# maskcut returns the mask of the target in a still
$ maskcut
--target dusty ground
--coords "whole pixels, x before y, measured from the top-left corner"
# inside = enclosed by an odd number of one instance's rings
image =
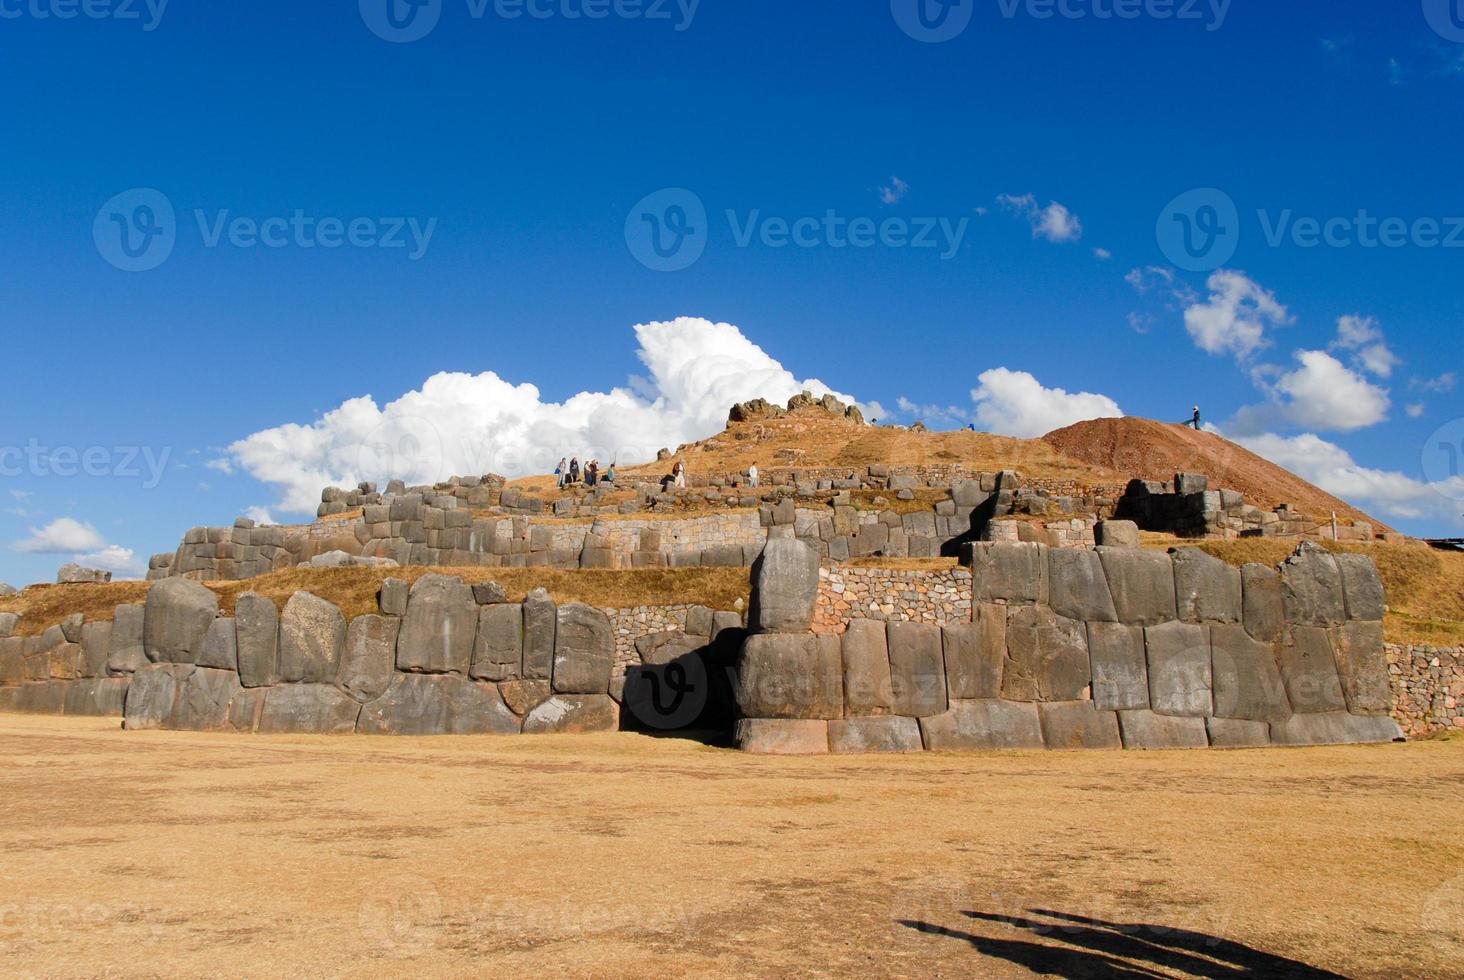
[[[617,736],[410,740],[123,733],[108,721],[0,716],[0,975],[83,976],[353,974],[783,975],[1028,976],[1318,976],[1323,969],[1359,976],[1464,975],[1464,743],[1242,752],[935,755],[910,758],[757,759],[684,741]]]

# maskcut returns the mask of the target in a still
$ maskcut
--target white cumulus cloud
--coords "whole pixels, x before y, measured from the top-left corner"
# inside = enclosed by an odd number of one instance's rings
[[[1332,347],[1352,352],[1353,362],[1357,368],[1382,378],[1390,377],[1393,371],[1401,362],[1387,344],[1382,329],[1374,318],[1346,314],[1338,319],[1338,336]]]
[[[1119,417],[1124,414],[1116,402],[1104,395],[1085,392],[1070,393],[1060,388],[1046,388],[1030,373],[1010,370],[1003,367],[987,370],[978,376],[979,386],[970,393],[976,404],[975,422],[988,431],[1002,435],[1031,438],[1082,420],[1104,417]]]
[[[429,378],[418,388],[380,406],[370,394],[353,398],[310,422],[284,424],[240,439],[227,448],[229,457],[239,469],[280,489],[279,509],[291,512],[314,511],[322,487],[401,477],[409,483],[429,483],[455,475],[499,473],[510,477],[551,471],[561,456],[578,455],[627,465],[653,460],[657,450],[702,438],[721,429],[732,404],[760,396],[782,402],[802,390],[853,400],[814,379],[800,380],[730,324],[684,317],[672,321],[641,324],[633,328],[648,376],[630,378],[625,386],[605,392],[581,392],[561,402],[544,401],[536,385],[510,383],[491,371],[478,374],[443,372]]]
[[[1277,425],[1326,431],[1349,432],[1384,421],[1390,406],[1389,390],[1372,383],[1325,351],[1299,350],[1294,355],[1299,366],[1292,371],[1280,373],[1273,382],[1258,372],[1257,381],[1267,393],[1269,402],[1239,409],[1232,424],[1241,434],[1256,434]]]
[[[1286,325],[1291,319],[1286,307],[1279,303],[1273,294],[1241,272],[1222,269],[1212,274],[1207,283],[1210,295],[1207,301],[1194,303],[1185,310],[1184,318],[1186,329],[1197,347],[1212,355],[1230,354],[1241,359],[1248,358],[1268,345],[1267,329]]]
[[[1008,210],[1027,219],[1031,225],[1034,238],[1042,238],[1055,243],[1077,242],[1082,236],[1082,225],[1077,215],[1062,204],[1054,201],[1043,207],[1031,193],[1023,195],[1004,194],[997,197],[998,203]]]
[[[83,566],[112,572],[115,578],[140,578],[146,570],[145,564],[136,557],[134,550],[115,545],[108,545],[100,550],[89,554],[80,554],[76,556],[76,561]]]
[[[67,517],[59,518],[42,528],[31,528],[31,537],[13,543],[11,547],[17,552],[39,554],[75,554],[105,547],[107,543],[92,525]]]

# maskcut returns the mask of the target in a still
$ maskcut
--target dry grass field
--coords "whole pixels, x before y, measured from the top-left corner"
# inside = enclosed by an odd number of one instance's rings
[[[123,733],[107,721],[0,716],[0,976],[566,975],[573,976],[787,975],[1158,977],[1462,976],[1464,964],[1464,742],[1248,752],[934,754],[916,757],[754,758],[692,742],[630,735],[423,739],[245,737],[163,732]]]

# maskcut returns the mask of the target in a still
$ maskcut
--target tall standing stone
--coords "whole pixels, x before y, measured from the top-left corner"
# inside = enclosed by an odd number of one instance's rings
[[[1283,603],[1288,623],[1308,626],[1327,627],[1339,625],[1346,620],[1346,613],[1341,571],[1333,557],[1326,549],[1312,542],[1304,541],[1293,555],[1281,565]]]
[[[1280,573],[1273,567],[1257,563],[1246,563],[1241,570],[1243,589],[1243,621],[1247,633],[1259,642],[1273,643],[1281,638],[1285,623]]]
[[[343,613],[335,605],[308,592],[297,590],[287,602],[280,620],[279,668],[281,681],[287,683],[332,683],[336,680],[346,636],[346,623]]]
[[[890,713],[893,702],[890,665],[885,624],[879,621],[864,619],[851,620],[842,640],[844,690],[847,715],[852,717],[882,715]]]
[[[1212,663],[1215,715],[1222,718],[1266,722],[1282,720],[1291,714],[1273,644],[1257,641],[1240,625],[1224,624],[1211,627]]]
[[[557,627],[557,607],[546,590],[539,588],[529,593],[523,604],[523,641],[522,678],[529,680],[550,680],[553,666]]]
[[[843,713],[842,666],[838,638],[799,634],[762,633],[749,636],[743,644],[737,678],[737,703],[744,717],[762,719],[825,719],[842,717]]]
[[[1006,645],[1007,605],[983,602],[976,607],[974,623],[946,623],[943,627],[944,653],[949,697],[955,700],[1000,698],[1003,669],[1007,654]]]
[[[1022,606],[1009,609],[1006,639],[1007,659],[1003,669],[1002,696],[1011,701],[1079,700],[1090,683],[1091,671],[1084,623],[1059,616],[1044,606]]]
[[[1172,552],[1178,619],[1190,623],[1212,622],[1233,623],[1242,621],[1242,578],[1240,570],[1197,548],[1180,548]]]
[[[1092,675],[1092,697],[1097,708],[1105,710],[1141,710],[1150,708],[1148,672],[1143,628],[1115,623],[1087,623]]]
[[[935,715],[946,711],[948,704],[941,629],[938,625],[910,622],[890,622],[887,627],[893,700],[892,707],[893,714],[915,718]]]
[[[235,605],[235,624],[238,665],[241,682],[246,688],[271,687],[279,682],[278,654],[279,640],[279,612],[273,601],[260,594],[248,592],[239,597]]]
[[[1320,627],[1292,626],[1278,648],[1280,668],[1290,704],[1294,713],[1305,714],[1345,710],[1346,706],[1332,645],[1331,631]]]
[[[397,643],[397,666],[399,670],[418,673],[467,673],[470,666],[478,619],[478,606],[474,599],[471,588],[458,578],[435,574],[422,576],[412,587],[406,615],[403,620]]]
[[[753,628],[761,632],[780,633],[804,633],[811,628],[819,585],[819,554],[797,539],[782,538],[769,540],[754,569]]]
[[[520,674],[523,654],[524,635],[523,604],[486,604],[480,609],[478,627],[470,676],[477,680],[504,681],[517,678]]]
[[[1384,646],[1382,622],[1361,620],[1348,623],[1334,632],[1334,652],[1344,696],[1349,712],[1361,715],[1388,715],[1392,706],[1392,696],[1389,678],[1389,667]]]
[[[338,679],[339,686],[355,700],[362,703],[371,701],[385,693],[393,680],[397,640],[401,623],[400,617],[370,614],[356,617],[348,626]]]
[[[1212,663],[1208,628],[1176,621],[1144,629],[1152,711],[1160,715],[1204,717],[1213,714],[1213,694]]]
[[[114,674],[132,673],[148,663],[144,647],[145,606],[141,605],[118,605],[114,613],[113,628],[110,636],[107,672]]]
[[[600,610],[578,602],[558,606],[557,613],[555,651],[552,675],[552,689],[557,694],[607,694],[613,664],[615,644],[613,628],[607,615]]]
[[[193,664],[202,648],[209,629],[219,611],[218,597],[212,591],[193,581],[181,578],[169,578],[154,584],[149,590],[145,605],[144,644],[148,656],[153,662]]]
[[[1119,622],[1137,626],[1153,626],[1176,619],[1177,612],[1173,566],[1168,554],[1135,549],[1100,547],[1098,551],[1114,601]]]
[[[1066,618],[1094,622],[1117,622],[1117,613],[1100,558],[1095,551],[1086,549],[1052,548],[1047,550],[1050,604],[1054,612]]]

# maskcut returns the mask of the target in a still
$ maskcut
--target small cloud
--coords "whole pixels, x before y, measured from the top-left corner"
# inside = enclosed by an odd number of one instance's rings
[[[253,521],[258,525],[273,525],[277,523],[266,508],[258,506],[248,507],[243,516]]]
[[[1410,418],[1419,418],[1424,415],[1426,407],[1424,403],[1412,403],[1405,406],[1405,411]]]
[[[1154,317],[1147,314],[1136,312],[1130,312],[1127,316],[1127,321],[1131,329],[1140,334],[1147,334],[1152,330],[1156,322]]]
[[[1339,318],[1337,340],[1331,345],[1332,349],[1340,349],[1353,352],[1352,360],[1354,367],[1382,378],[1390,377],[1394,368],[1401,362],[1387,345],[1383,332],[1375,319],[1358,315],[1347,315]]]
[[[903,395],[896,400],[901,414],[913,420],[920,420],[936,428],[958,428],[970,424],[974,418],[973,413],[956,406],[945,406],[917,403]]]
[[[212,490],[211,484],[204,482],[199,482],[197,485],[197,489],[202,492],[208,492]]]
[[[219,472],[225,475],[232,476],[235,471],[232,462],[225,458],[218,458],[207,461],[204,465],[208,468]]]
[[[1447,372],[1433,378],[1428,379],[1414,378],[1410,380],[1409,386],[1410,390],[1432,393],[1446,393],[1452,391],[1456,383],[1456,374],[1452,372]]]
[[[133,550],[115,545],[109,545],[96,552],[76,555],[76,561],[83,566],[112,572],[115,576],[124,577],[140,578],[147,568],[137,557]]]
[[[1004,194],[997,197],[998,203],[1012,213],[1026,218],[1031,225],[1034,238],[1042,238],[1055,243],[1077,242],[1082,236],[1082,225],[1077,215],[1059,202],[1051,202],[1042,208],[1033,194],[1017,196]]]
[[[13,551],[35,554],[74,554],[99,549],[106,546],[106,542],[93,526],[68,517],[59,518],[42,528],[32,528],[30,538],[15,542],[11,546]]]
[[[1403,84],[1404,78],[1404,70],[1397,58],[1389,58],[1387,65],[1389,84],[1393,86],[1399,86]]]
[[[983,217],[989,214],[989,209],[983,206],[979,206],[973,209],[975,214]]]
[[[9,494],[16,500],[22,502],[30,498],[34,495],[32,491],[28,491],[16,489],[10,489]]]
[[[1107,249],[1099,247],[1095,247],[1093,250],[1093,255],[1101,261],[1107,261],[1112,259],[1112,253]]]
[[[897,176],[891,176],[891,185],[880,187],[880,197],[883,204],[888,205],[897,204],[904,199],[909,189],[909,185]]]

